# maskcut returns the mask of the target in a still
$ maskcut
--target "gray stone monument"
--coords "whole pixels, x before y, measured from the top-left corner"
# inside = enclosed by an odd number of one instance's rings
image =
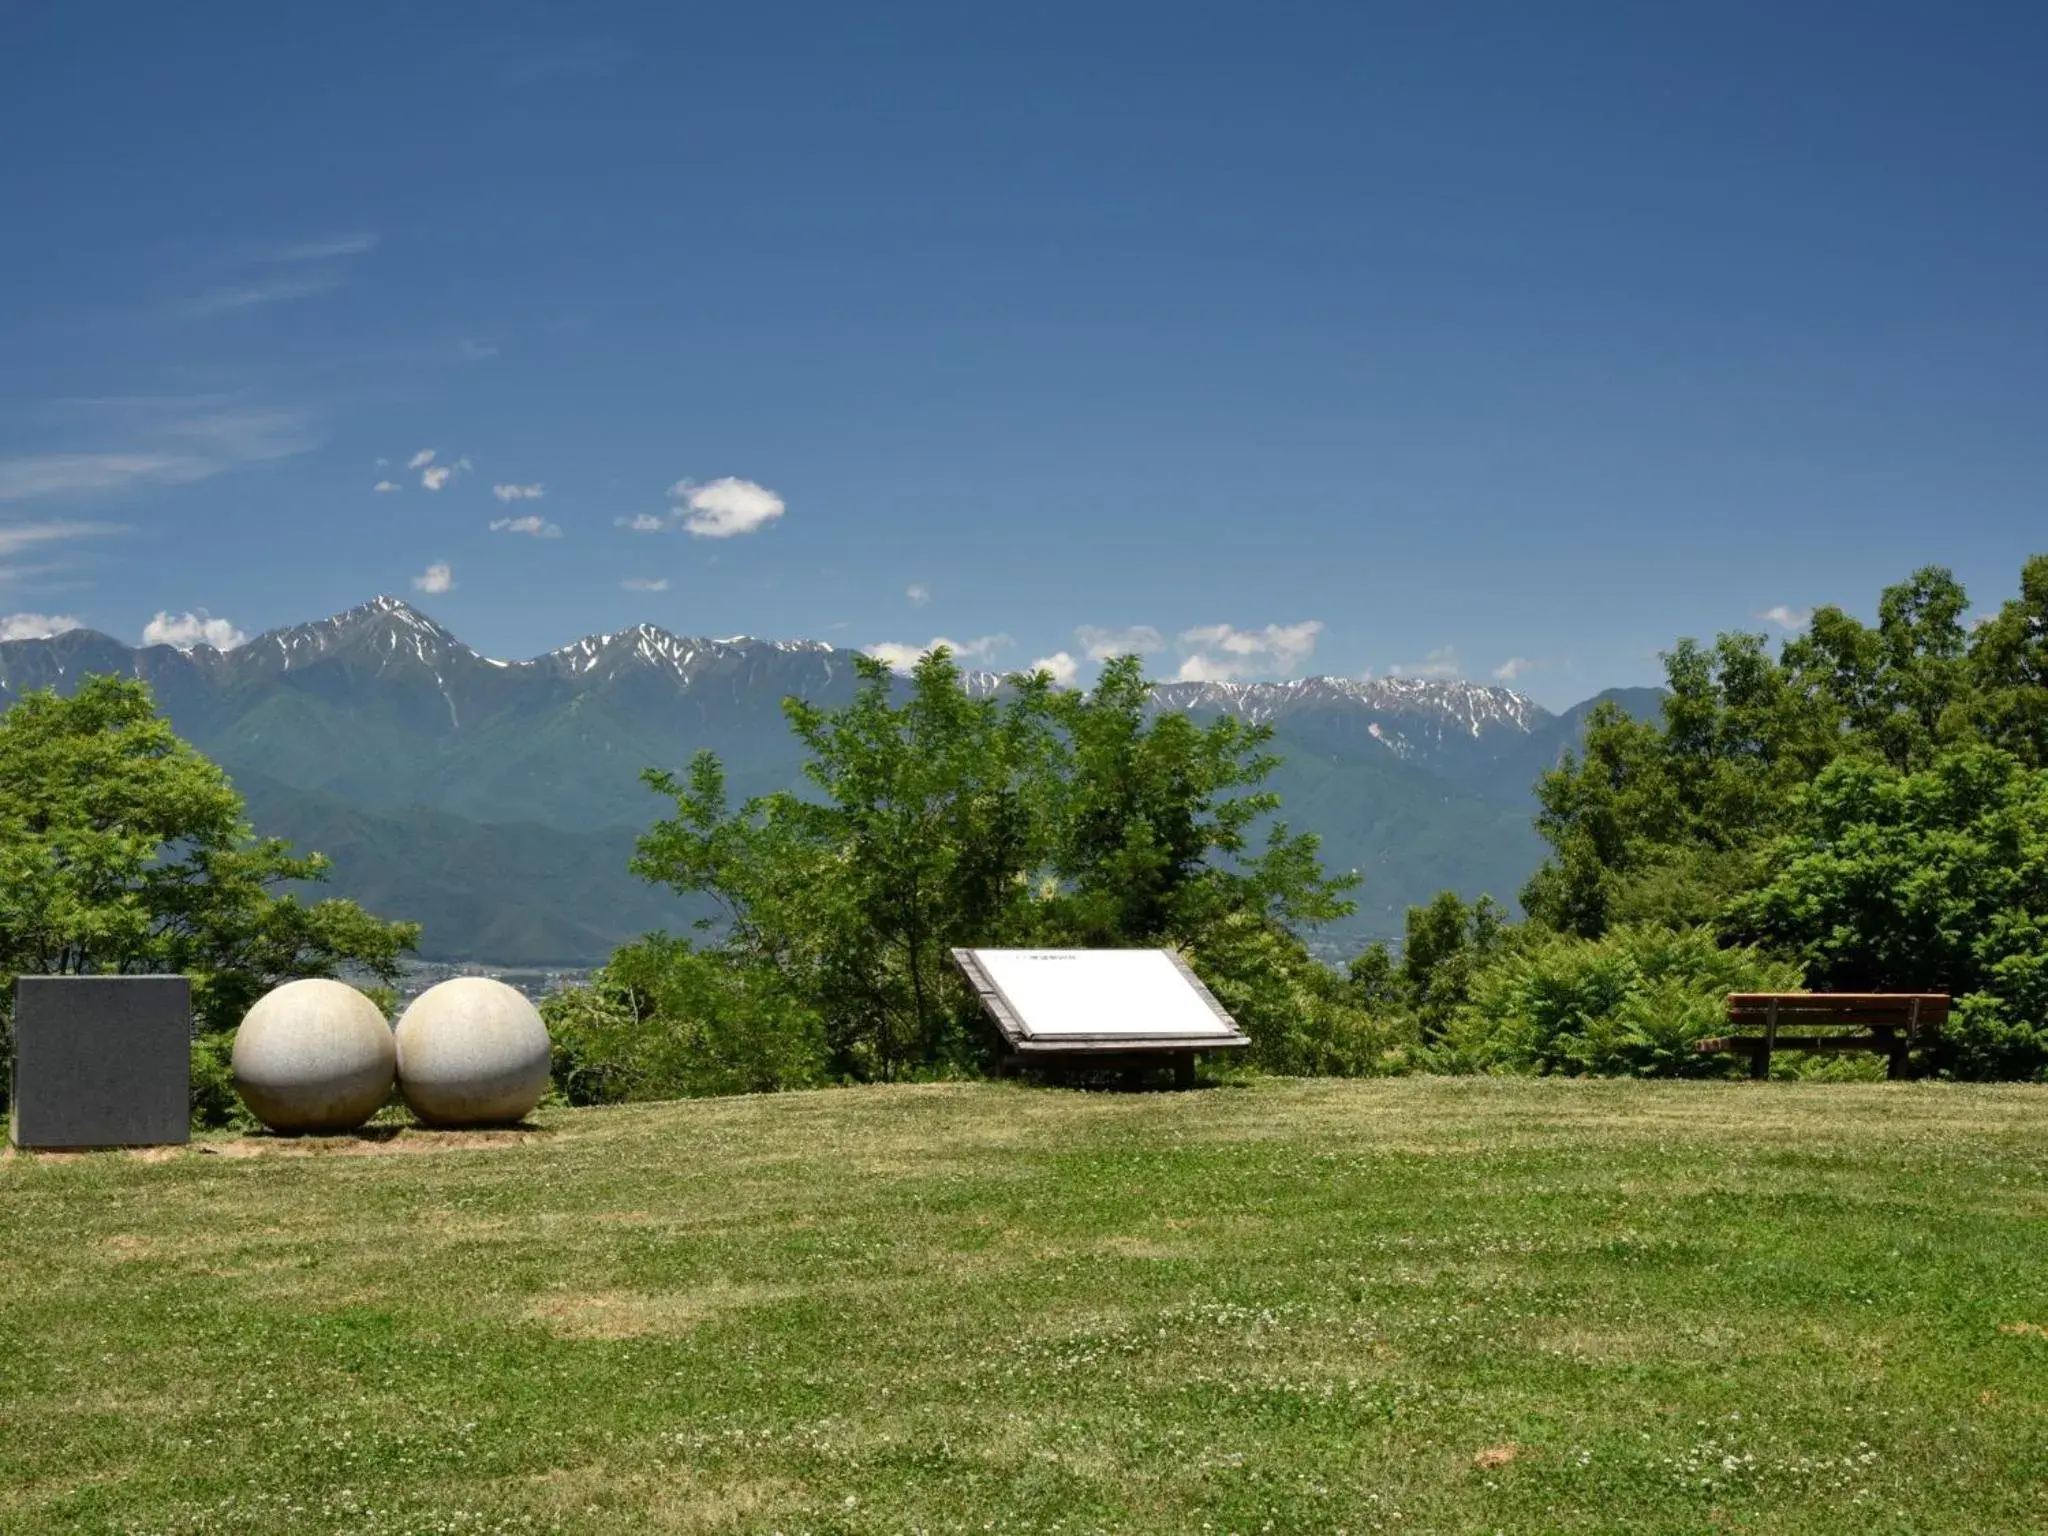
[[[11,1138],[17,1147],[50,1149],[175,1144],[189,1141],[191,1016],[188,978],[171,976],[20,977],[16,980],[14,1022],[16,1045]]]

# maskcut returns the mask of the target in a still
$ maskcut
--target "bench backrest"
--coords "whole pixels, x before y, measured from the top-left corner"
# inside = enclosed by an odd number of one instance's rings
[[[1782,994],[1732,993],[1727,995],[1727,1016],[1730,1024],[1766,1025],[1774,1014],[1779,1028],[1797,1025],[1917,1025],[1921,1028],[1937,1028],[1947,1022],[1951,1000],[1948,994],[1920,993],[1786,993]]]

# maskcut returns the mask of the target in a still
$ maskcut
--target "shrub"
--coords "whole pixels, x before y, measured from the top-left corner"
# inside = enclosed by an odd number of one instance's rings
[[[2007,1001],[1989,993],[1977,993],[1958,998],[1949,1021],[1931,1051],[1932,1062],[1938,1075],[1958,1080],[1985,1081],[2007,1080],[2048,1081],[2048,1027],[2018,1018]]]
[[[695,951],[687,940],[652,935],[619,951],[587,984],[552,994],[541,1006],[552,1037],[555,1087],[571,1104],[612,1103],[725,1093],[770,1091],[816,1083],[826,1076],[822,1023],[777,986],[775,973],[718,951]]]
[[[1294,935],[1254,914],[1236,913],[1212,927],[1200,947],[1186,951],[1188,962],[1252,1041],[1251,1064],[1284,1075],[1364,1075],[1405,1069],[1414,1037],[1412,1024],[1402,1015],[1372,1010],[1364,1001],[1359,987],[1312,956]]]
[[[1474,979],[1469,1001],[1459,1009],[1426,1060],[1440,1071],[1521,1071],[1583,1075],[1693,1077],[1730,1075],[1736,1065],[1728,1056],[1699,1056],[1694,1042],[1722,1030],[1724,995],[1731,991],[1784,991],[1801,985],[1800,968],[1745,947],[1720,946],[1708,930],[1636,926],[1614,928],[1600,939],[1522,929]]]

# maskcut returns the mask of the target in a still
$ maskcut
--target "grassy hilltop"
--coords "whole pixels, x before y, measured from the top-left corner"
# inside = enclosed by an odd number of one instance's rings
[[[1413,1080],[1255,1084],[1180,1095],[1106,1096],[995,1085],[872,1089],[543,1114],[535,1131],[468,1137],[393,1130],[328,1143],[222,1139],[170,1154],[7,1158],[0,1173],[0,1529],[8,1532],[961,1531],[2027,1531],[2048,1524],[2048,1089],[2019,1087]]]

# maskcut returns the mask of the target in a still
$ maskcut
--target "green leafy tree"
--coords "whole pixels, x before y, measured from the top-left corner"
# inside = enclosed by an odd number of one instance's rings
[[[1794,799],[1794,826],[1763,855],[1764,882],[1735,902],[1726,926],[1801,960],[1815,986],[1829,990],[1946,991],[1959,998],[1981,997],[1971,1014],[2009,1039],[1995,1051],[1969,1041],[1967,1028],[1953,1030],[1949,1052],[1966,1054],[1969,1075],[2039,1076],[2048,1060],[2048,900],[2048,770],[2032,769],[1999,748],[1971,743],[1945,751],[1916,772],[1853,757],[1833,764]]]
[[[1406,936],[1395,977],[1402,1000],[1417,1021],[1421,1039],[1426,1042],[1440,1035],[1457,1009],[1466,1003],[1474,978],[1500,946],[1507,929],[1505,913],[1485,895],[1469,906],[1455,892],[1445,891],[1425,905],[1408,908]]]
[[[723,913],[718,951],[815,1026],[825,1076],[857,1079],[968,1071],[985,1065],[989,1037],[977,1003],[949,961],[952,947],[1009,943],[1178,944],[1210,983],[1230,985],[1231,968],[1289,967],[1321,1000],[1321,978],[1290,927],[1343,915],[1353,877],[1325,877],[1314,841],[1274,821],[1254,854],[1251,833],[1278,805],[1260,786],[1273,767],[1268,730],[1225,719],[1200,727],[1178,715],[1153,716],[1136,659],[1112,661],[1089,694],[1056,694],[1048,676],[1012,677],[1000,694],[973,696],[942,647],[920,660],[906,691],[882,664],[863,660],[856,699],[835,711],[789,700],[784,710],[809,753],[810,794],[769,794],[730,808],[719,761],[701,753],[681,776],[653,769],[644,778],[676,808],[641,839],[633,868],[646,879],[713,898]],[[1316,1029],[1334,1041],[1349,1025],[1328,1012]],[[1332,1044],[1280,1055],[1345,1054],[1350,1047]]]
[[[1183,714],[1156,714],[1149,709],[1149,689],[1136,656],[1108,661],[1092,691],[1051,696],[1049,714],[1060,729],[1046,756],[1051,886],[1037,920],[1042,929],[1076,945],[1197,943],[1210,925],[1247,910],[1280,925],[1318,925],[1349,914],[1356,875],[1325,876],[1317,839],[1274,820],[1258,855],[1249,855],[1255,825],[1279,812],[1279,796],[1261,787],[1280,760],[1268,750],[1272,729],[1224,715],[1200,727]]]
[[[2009,752],[2030,768],[2048,767],[2048,554],[2031,557],[2022,570],[2020,593],[1972,633],[1970,659],[1975,692],[1969,704],[1973,726],[1985,740]]]
[[[979,1057],[971,1000],[949,961],[950,946],[1023,936],[1029,873],[1044,861],[1038,770],[1049,750],[1048,679],[1025,679],[1007,698],[969,697],[950,657],[941,647],[920,661],[902,704],[893,703],[894,681],[887,668],[863,657],[860,688],[852,704],[835,711],[790,699],[784,709],[811,755],[806,767],[816,799],[785,792],[762,796],[729,813],[721,768],[712,754],[700,754],[682,780],[657,769],[645,775],[650,786],[673,799],[678,812],[642,837],[633,868],[646,879],[713,896],[729,921],[725,944],[742,957],[778,971],[790,996],[802,1000],[822,1018],[829,1065],[835,1075],[889,1078],[908,1070],[965,1070]]]
[[[89,678],[70,699],[46,691],[27,694],[0,718],[0,1009],[10,1005],[14,975],[181,972],[192,978],[196,1020],[203,1033],[230,1030],[258,995],[283,981],[356,967],[389,982],[418,936],[417,925],[381,921],[347,900],[302,901],[277,887],[322,879],[327,862],[318,855],[294,856],[285,841],[252,837],[240,800],[223,772],[175,735],[140,681],[105,676]]]

